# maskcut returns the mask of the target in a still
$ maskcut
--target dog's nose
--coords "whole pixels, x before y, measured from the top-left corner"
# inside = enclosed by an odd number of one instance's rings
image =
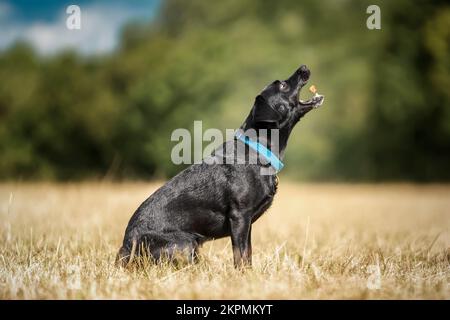
[[[299,73],[302,80],[307,81],[309,78],[311,73],[309,69],[308,69],[306,65],[302,65],[298,70],[298,74]]]

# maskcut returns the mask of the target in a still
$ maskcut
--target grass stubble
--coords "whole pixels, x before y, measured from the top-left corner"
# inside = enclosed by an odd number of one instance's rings
[[[115,255],[120,245],[128,219],[140,203],[160,185],[159,183],[85,183],[63,184],[41,183],[5,183],[0,185],[0,299],[450,299],[450,262],[449,237],[450,215],[450,186],[394,184],[389,185],[299,184],[282,181],[273,205],[253,226],[253,266],[252,270],[238,271],[233,268],[230,239],[221,239],[206,243],[201,250],[199,263],[191,265],[147,264],[142,268],[121,269],[114,266]]]

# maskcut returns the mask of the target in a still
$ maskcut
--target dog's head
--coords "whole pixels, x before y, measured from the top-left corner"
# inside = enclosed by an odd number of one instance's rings
[[[318,95],[307,101],[303,101],[299,100],[300,91],[308,81],[311,72],[304,64],[287,79],[283,81],[277,80],[265,87],[260,94],[256,97],[254,105],[245,126],[245,129],[253,128],[257,129],[262,128],[280,129],[285,128],[292,128],[299,120],[302,116],[312,109],[322,104],[323,100],[323,96]]]

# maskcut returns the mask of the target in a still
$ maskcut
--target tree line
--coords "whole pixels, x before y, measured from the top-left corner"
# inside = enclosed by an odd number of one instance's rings
[[[106,178],[119,179],[145,179],[170,177],[183,168],[170,162],[170,152],[175,143],[170,141],[171,132],[178,127],[191,129],[195,120],[203,120],[203,127],[237,128],[248,114],[257,93],[272,80],[285,78],[301,64],[307,64],[312,71],[311,81],[326,98],[324,106],[310,113],[296,128],[287,150],[285,174],[293,178],[310,180],[363,181],[448,181],[450,177],[449,34],[450,8],[445,1],[378,1],[381,11],[381,30],[368,30],[366,25],[368,1],[256,1],[195,1],[166,0],[157,17],[149,23],[130,23],[122,30],[120,44],[115,52],[100,56],[86,56],[70,50],[50,56],[41,56],[25,43],[18,43],[0,53],[0,179],[36,179],[69,180]],[[309,97],[306,89],[301,98]]]

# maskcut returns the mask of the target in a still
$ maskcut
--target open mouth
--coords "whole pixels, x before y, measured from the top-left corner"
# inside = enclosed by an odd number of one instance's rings
[[[309,89],[309,90],[313,95],[314,96],[310,99],[305,101],[300,99],[298,100],[299,105],[303,108],[304,107],[309,107],[316,108],[322,105],[324,100],[324,96],[319,94],[318,93],[315,86],[313,84]],[[300,91],[306,84],[309,79],[310,75],[310,71],[309,70],[306,66],[303,66],[299,68],[300,78],[299,82],[300,84],[298,91],[298,96],[300,95]]]
[[[324,100],[324,96],[317,93],[315,86],[311,86],[310,90],[313,94],[312,98],[306,101],[299,99],[301,89],[306,85],[310,77],[311,73],[309,69],[304,65],[303,65],[286,81],[291,83],[295,88],[292,95],[290,99],[295,103],[301,108],[316,108],[322,105]]]
[[[324,96],[319,94],[316,92],[312,98],[308,100],[305,101],[300,99],[299,101],[299,105],[302,107],[311,107],[316,108],[322,105],[324,100]]]

